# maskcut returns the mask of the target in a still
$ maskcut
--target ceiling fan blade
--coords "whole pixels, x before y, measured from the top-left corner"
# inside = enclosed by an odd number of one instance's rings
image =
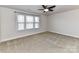
[[[42,6],[45,10],[47,7],[48,6],[42,5]]]
[[[57,7],[54,5],[50,7],[47,8],[49,9]]]
[[[53,11],[50,7],[49,10],[49,11]]]
[[[50,10],[48,11],[52,11],[54,10]]]

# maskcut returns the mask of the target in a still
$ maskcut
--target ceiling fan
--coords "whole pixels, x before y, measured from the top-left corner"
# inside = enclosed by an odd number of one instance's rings
[[[39,10],[43,10],[45,12],[43,13],[50,11],[54,11],[52,9],[56,7],[55,5],[54,5],[50,7],[47,6],[47,5],[43,5],[41,6],[45,9],[37,9]]]

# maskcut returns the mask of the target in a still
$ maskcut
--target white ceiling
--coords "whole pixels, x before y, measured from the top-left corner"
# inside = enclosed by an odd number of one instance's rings
[[[39,13],[43,13],[43,11],[37,10],[42,8],[42,6],[40,5],[1,5],[1,6],[10,8],[15,9],[26,11],[30,12]],[[53,14],[63,12],[75,9],[79,9],[79,5],[56,5],[56,9],[55,7],[53,12],[48,12],[48,14]],[[50,4],[49,6],[51,6]]]

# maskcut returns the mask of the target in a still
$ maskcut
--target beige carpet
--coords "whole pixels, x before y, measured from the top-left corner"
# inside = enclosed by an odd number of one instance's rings
[[[64,53],[69,52],[67,53],[75,52],[79,52],[79,39],[75,38],[62,35],[54,33],[46,32],[42,33],[39,34],[33,35],[26,37],[25,37],[18,39],[13,40],[2,43],[0,43],[0,52],[11,52],[16,53],[14,52],[18,53],[16,52],[21,53],[31,52],[36,53],[40,52],[44,53],[42,52],[46,53],[50,53],[48,52],[53,53],[53,52],[56,53]]]

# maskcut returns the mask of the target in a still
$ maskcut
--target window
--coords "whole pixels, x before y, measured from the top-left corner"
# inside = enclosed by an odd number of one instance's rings
[[[17,18],[18,30],[24,30],[24,15],[18,15]]]
[[[35,28],[39,28],[39,17],[35,17],[35,25],[34,23],[35,27]]]
[[[33,24],[34,20],[33,16],[26,16],[26,29],[32,29],[33,28]]]
[[[17,26],[18,30],[22,30],[31,29],[35,29],[39,28],[39,16],[26,15],[17,15]]]

